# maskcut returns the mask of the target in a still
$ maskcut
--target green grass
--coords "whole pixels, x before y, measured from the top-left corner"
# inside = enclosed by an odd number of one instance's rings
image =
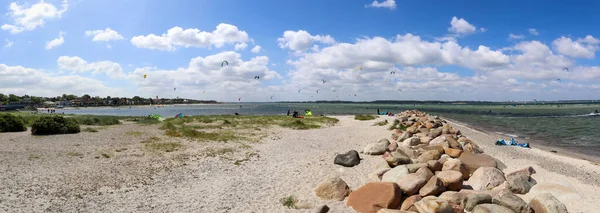
[[[224,148],[217,148],[219,149],[212,148],[208,148],[203,151],[203,154],[208,157],[214,157],[221,156],[234,153],[237,150],[231,147],[226,147]]]
[[[157,119],[156,119],[148,117],[130,117],[126,119],[126,121],[130,121],[135,122],[138,124],[147,125],[152,125],[161,123],[162,122]]]
[[[28,160],[31,160],[40,159],[41,156],[39,155],[33,154],[29,154],[28,156]]]
[[[357,120],[364,121],[369,120],[373,120],[377,118],[376,116],[368,115],[356,115],[354,119]]]
[[[120,120],[124,119],[129,117],[118,116],[114,116],[92,115],[73,115],[65,114],[64,117],[69,117],[75,119],[78,123],[82,125],[99,126],[105,126],[116,125],[121,124]],[[44,113],[34,114],[30,112],[9,112],[13,114],[19,115],[23,118],[24,122],[27,127],[31,127],[34,121],[41,117],[45,116],[54,115],[62,115],[60,114],[48,114]]]
[[[403,131],[404,131],[409,127],[407,126],[402,125],[398,119],[395,119],[392,124],[388,129],[391,130],[399,129]]]
[[[316,124],[308,124],[304,122],[301,120],[294,120],[296,121],[291,121],[281,124],[280,125],[280,126],[288,128],[300,130],[313,129],[320,128],[320,126]]]
[[[141,136],[143,133],[139,131],[131,131],[124,133],[129,136]]]
[[[297,204],[298,200],[292,195],[288,196],[287,196],[280,199],[280,203],[281,202],[283,206],[290,208],[296,209],[297,208]]]
[[[180,143],[174,142],[168,142],[160,143],[154,142],[156,143],[147,143],[145,144],[145,148],[150,151],[159,152],[171,152],[179,150],[184,146]]]
[[[374,126],[384,126],[389,124],[387,120],[382,120],[384,121],[381,121],[374,123]]]
[[[102,155],[101,153],[102,157],[106,158],[110,158],[111,156],[110,155],[106,153],[102,153]]]
[[[98,130],[94,128],[88,127],[85,128],[81,131],[88,132],[98,132]]]
[[[161,141],[161,138],[155,137],[151,137],[147,139],[140,142],[141,143],[150,143],[157,142]]]

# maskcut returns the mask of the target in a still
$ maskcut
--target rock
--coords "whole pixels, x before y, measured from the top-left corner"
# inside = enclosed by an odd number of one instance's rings
[[[423,128],[419,128],[418,130],[420,133],[424,133],[426,135],[422,135],[425,136],[429,133],[429,129],[425,127],[421,127]]]
[[[461,136],[462,134],[462,132],[460,130],[456,130],[454,133],[455,136]]]
[[[354,150],[352,150],[342,154],[337,154],[334,160],[334,164],[342,165],[343,166],[348,167],[352,167],[359,164],[360,162],[360,160],[358,152]]]
[[[516,173],[518,174],[508,175],[507,178],[507,189],[511,190],[513,193],[520,194],[525,194],[529,192],[531,188],[535,185],[535,182],[529,175],[521,173]]]
[[[413,204],[415,203],[422,199],[423,198],[419,195],[412,195],[404,200],[401,205],[400,210],[404,210],[404,211],[408,210],[415,205]]]
[[[494,204],[480,204],[475,207],[471,213],[515,213],[512,210],[503,206],[498,205]]]
[[[536,172],[533,167],[529,166],[529,167],[514,171],[514,172],[509,173],[506,175],[507,177],[513,175],[523,174],[529,176],[536,173]]]
[[[442,164],[436,160],[429,160],[428,162],[427,160],[428,167],[432,172],[439,171],[443,168]]]
[[[473,142],[469,139],[463,136],[464,137],[459,137],[457,140],[457,142],[462,143],[469,143]]]
[[[463,152],[459,158],[462,162],[466,164],[471,174],[480,167],[492,167],[497,168],[497,164],[496,160],[492,157],[488,155],[484,154],[474,154],[467,152]]]
[[[446,171],[442,171],[436,174],[437,177],[443,182],[445,187],[449,190],[457,191],[461,189],[462,187],[463,182],[462,173],[461,173],[457,171],[450,170]]]
[[[434,176],[434,174],[426,167],[422,167],[420,168],[414,173],[420,175],[426,179],[424,180],[429,180],[430,178]]]
[[[462,150],[463,149],[462,147],[453,136],[448,135],[447,137],[446,135],[446,140],[448,143],[450,147],[450,148]]]
[[[436,150],[430,150],[423,153],[417,158],[417,162],[421,163],[425,163],[430,160],[438,160],[440,157],[440,152]]]
[[[452,159],[453,158],[448,155],[444,154],[440,156],[439,162],[443,165],[443,163],[445,163],[448,159]]]
[[[416,124],[414,123],[410,125],[412,126],[410,128],[409,126],[406,130],[407,132],[411,132],[412,134],[416,133],[417,129],[416,128],[413,124]]]
[[[440,194],[446,190],[445,186],[444,188],[444,184],[438,177],[434,176],[433,177],[429,179],[427,183],[419,190],[419,194],[423,197],[429,196],[431,195],[436,196]]]
[[[378,182],[382,180],[382,176],[388,171],[391,169],[389,168],[379,168],[372,172],[373,173],[369,174],[369,178],[373,181],[374,181]]]
[[[383,139],[376,143],[367,144],[363,150],[364,155],[365,154],[372,155],[380,155],[386,152],[389,144],[389,142],[387,139],[383,140]]]
[[[440,144],[447,143],[446,141],[446,137],[444,136],[438,136],[436,137],[430,141],[429,145],[431,145],[431,146]]]
[[[399,137],[398,133],[392,133],[391,137],[395,142]]]
[[[432,139],[433,138],[429,136],[425,136],[420,138],[420,143],[425,144],[429,144]]]
[[[375,168],[377,169],[384,168],[391,168],[387,161],[384,161],[386,160],[382,158],[381,160],[377,159],[374,159],[377,161],[376,164]]]
[[[568,213],[566,206],[550,193],[542,193],[544,194],[540,194],[535,197],[530,201],[529,205],[533,210],[536,213]]]
[[[390,143],[388,146],[388,151],[392,152],[396,151],[396,150],[398,146],[398,144],[394,142],[395,143]]]
[[[330,208],[326,205],[322,205],[317,207],[313,210],[313,213],[325,213],[329,212]]]
[[[454,213],[454,211],[447,201],[443,200],[433,197],[425,197],[419,201],[414,204],[418,211],[424,213]]]
[[[564,181],[557,180],[556,182],[545,182],[539,183],[533,186],[528,193],[527,192],[528,197],[534,197],[540,194],[547,193],[551,193],[555,197],[562,202],[567,203],[575,203],[579,202],[583,198],[573,185],[568,182]]]
[[[420,143],[420,139],[417,137],[412,137],[410,138],[409,138],[405,140],[404,140],[402,145],[407,146],[414,146],[419,144]]]
[[[519,197],[507,190],[504,190],[504,191],[497,195],[492,197],[492,203],[506,207],[512,210],[517,213],[531,213],[532,211],[528,204]]]
[[[408,164],[406,165],[410,173],[412,173],[416,172],[419,168],[426,167],[429,165],[426,163],[417,163],[415,164]]]
[[[383,208],[393,209],[397,209],[400,204],[402,196],[402,192],[396,183],[380,182],[371,182],[364,185],[356,190],[351,192],[349,196],[347,201],[346,206],[351,207],[357,212],[370,213],[374,213]]]
[[[420,151],[421,149],[423,153],[424,152],[432,150],[436,150],[440,153],[442,154],[444,153],[444,149],[441,145],[437,144],[439,145],[431,145],[425,146],[420,148]]]
[[[420,189],[420,188],[424,186],[428,180],[426,177],[418,174],[413,173],[405,176],[400,179],[397,183],[402,192],[408,196],[416,194]]]
[[[430,129],[432,129],[434,126],[432,123],[428,122],[426,123],[425,124],[425,128]]]
[[[461,172],[463,179],[468,179],[470,175],[467,168],[466,164],[462,163],[460,160],[456,159],[448,159],[443,165],[442,171],[452,170],[455,171]]]
[[[490,167],[479,167],[472,175],[469,179],[469,183],[473,190],[490,190],[500,185],[505,181],[504,175],[501,171],[496,168]]]
[[[458,192],[454,191],[445,191],[447,192],[443,192],[438,198],[446,201],[450,203],[461,204],[461,203],[464,198],[464,197],[463,193]]]
[[[401,150],[395,150],[397,151],[393,152],[390,153],[394,160],[393,159],[394,164],[389,164],[395,166],[404,164],[408,164],[412,163],[412,159],[405,153]],[[390,162],[389,160],[388,163]]]
[[[406,131],[401,135],[400,136],[396,141],[398,142],[401,142],[411,137],[412,137],[412,132],[408,131]]]
[[[459,158],[463,151],[459,149],[448,148],[444,148],[444,150],[445,154],[446,154],[453,158]]]
[[[419,132],[415,134],[413,134],[413,138],[414,137],[420,138],[419,139],[423,137],[427,137],[428,135],[428,131],[424,132],[420,132],[420,129]]]
[[[471,212],[477,205],[481,204],[485,204],[492,203],[492,199],[491,195],[487,194],[478,194],[475,193],[465,196],[465,199],[463,199],[462,205],[466,211]]]
[[[468,152],[474,154],[479,154],[484,153],[483,151],[477,144],[473,143],[467,143],[463,146],[463,150],[464,152]]]
[[[418,158],[419,154],[418,152],[407,146],[399,145],[396,151],[400,150],[401,151],[406,154],[412,159],[414,159]]]
[[[403,177],[409,174],[409,171],[406,165],[401,165],[389,170],[383,174],[382,179],[383,182],[392,182],[396,183],[397,182]]]
[[[436,128],[434,129],[430,129],[430,136],[434,138],[435,138],[441,135],[442,133],[442,129],[440,128]]]
[[[418,212],[409,211],[405,211],[394,209],[380,209],[380,210],[376,212],[379,213],[416,213]]]
[[[315,189],[315,192],[318,197],[322,199],[329,200],[336,200],[340,201],[344,200],[346,196],[350,193],[350,189],[344,180],[338,177],[331,177],[320,183]]]

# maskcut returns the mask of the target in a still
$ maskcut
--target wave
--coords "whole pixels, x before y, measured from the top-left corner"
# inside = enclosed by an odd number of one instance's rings
[[[590,114],[585,114],[577,115],[567,116],[570,117],[585,117],[596,116],[600,116],[600,113],[588,113]]]

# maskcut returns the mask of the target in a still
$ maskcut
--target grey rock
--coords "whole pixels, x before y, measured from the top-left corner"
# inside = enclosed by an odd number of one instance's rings
[[[542,193],[544,194],[540,194],[535,197],[530,201],[529,205],[533,210],[534,212],[539,213],[568,213],[566,206],[562,203],[550,193]]]
[[[497,195],[492,197],[492,203],[506,207],[512,210],[517,213],[532,213],[532,210],[529,206],[525,201],[508,190],[504,190]]]
[[[352,150],[343,154],[339,154],[335,157],[334,161],[334,165],[335,164],[341,165],[347,167],[352,167],[359,164],[360,162],[360,158],[358,152],[354,150]]]
[[[525,174],[518,173],[511,175],[507,176],[507,188],[513,192],[513,193],[520,194],[525,194],[529,192],[531,188],[535,185],[535,182],[529,175]]]
[[[463,205],[465,210],[471,212],[477,205],[482,204],[488,204],[492,203],[492,199],[491,195],[487,194],[472,193],[472,194],[467,195],[463,201],[462,204]]]

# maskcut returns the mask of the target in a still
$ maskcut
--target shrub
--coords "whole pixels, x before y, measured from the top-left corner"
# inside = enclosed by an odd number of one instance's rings
[[[66,118],[62,116],[45,116],[41,117],[33,123],[31,131],[33,135],[41,135],[64,134],[71,134],[80,132],[80,127],[78,123],[75,119],[71,118]]]
[[[20,132],[28,130],[25,126],[23,118],[9,113],[1,113],[0,116],[0,132]]]
[[[355,120],[365,121],[366,120],[372,120],[377,118],[377,117],[370,115],[356,115],[355,118]]]

